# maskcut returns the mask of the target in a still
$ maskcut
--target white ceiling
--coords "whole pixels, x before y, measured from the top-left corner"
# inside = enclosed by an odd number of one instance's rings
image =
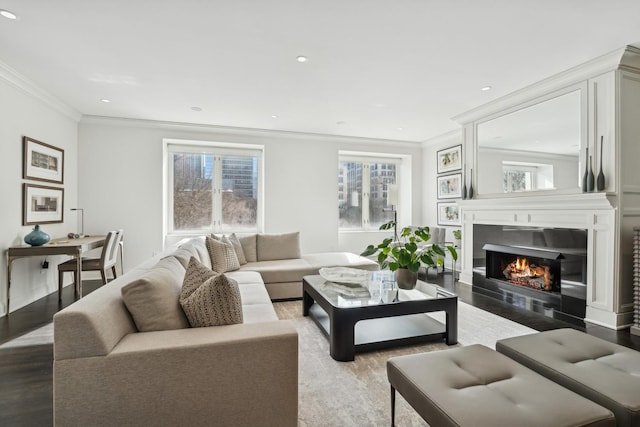
[[[532,83],[616,49],[640,41],[640,0],[172,0],[0,0],[0,7],[20,16],[15,22],[0,17],[0,60],[83,114],[414,141],[422,141],[457,128],[451,117]],[[308,63],[297,63],[297,55],[308,56]],[[479,88],[489,85],[494,89],[484,92]],[[107,104],[100,101],[103,97],[113,101]]]

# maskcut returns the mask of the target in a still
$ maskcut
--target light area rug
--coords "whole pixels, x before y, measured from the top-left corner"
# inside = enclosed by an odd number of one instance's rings
[[[361,427],[390,425],[390,388],[386,375],[386,360],[395,356],[442,350],[449,348],[444,342],[399,347],[386,350],[357,354],[354,362],[337,362],[330,357],[328,341],[311,319],[302,316],[302,301],[289,301],[274,303],[279,318],[291,321],[299,333],[299,427],[343,427],[348,426]],[[458,312],[458,346],[482,344],[494,349],[496,340],[537,332],[532,329],[459,301]],[[2,345],[0,348],[18,347],[53,343],[53,323],[48,324]],[[397,394],[396,411],[396,423],[399,427],[428,426],[404,400],[401,396]],[[444,313],[429,314],[440,321],[444,321]]]

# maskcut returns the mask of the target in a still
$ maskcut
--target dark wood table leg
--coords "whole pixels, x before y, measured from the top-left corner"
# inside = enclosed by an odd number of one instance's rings
[[[353,361],[355,358],[355,322],[347,312],[336,311],[336,312],[328,313],[330,318],[330,353],[333,358],[338,361]]]
[[[308,316],[310,307],[314,304],[314,300],[303,288],[303,316]]]
[[[391,427],[395,427],[395,408],[396,396],[396,392],[395,388],[391,385]]]
[[[454,345],[458,343],[457,335],[458,329],[457,302],[457,298],[449,304],[445,311],[446,315],[446,343],[449,345]]]

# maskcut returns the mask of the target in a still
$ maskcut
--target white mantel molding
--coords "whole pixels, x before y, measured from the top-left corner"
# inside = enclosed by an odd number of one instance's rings
[[[494,211],[498,210],[502,212],[507,211],[530,210],[542,211],[557,210],[599,210],[617,208],[617,198],[614,194],[601,192],[599,193],[577,193],[555,194],[548,194],[532,195],[530,192],[522,196],[510,196],[490,198],[481,198],[456,201],[462,210],[467,212],[476,211]]]

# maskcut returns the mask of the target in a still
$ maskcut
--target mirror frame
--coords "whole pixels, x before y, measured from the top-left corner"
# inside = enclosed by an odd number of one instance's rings
[[[473,121],[473,172],[471,178],[476,185],[475,192],[477,198],[506,198],[539,195],[570,194],[582,193],[582,189],[579,181],[584,171],[585,166],[587,162],[585,158],[585,149],[588,145],[589,139],[588,116],[588,86],[586,81],[578,84],[574,84],[561,89],[552,91],[528,101],[518,103],[477,120]],[[479,146],[478,135],[478,127],[484,123],[550,100],[576,91],[578,91],[580,96],[580,136],[578,168],[579,174],[576,187],[567,189],[535,190],[523,192],[495,193],[483,193],[481,188],[477,186],[478,181],[477,177],[481,167],[478,163]]]

